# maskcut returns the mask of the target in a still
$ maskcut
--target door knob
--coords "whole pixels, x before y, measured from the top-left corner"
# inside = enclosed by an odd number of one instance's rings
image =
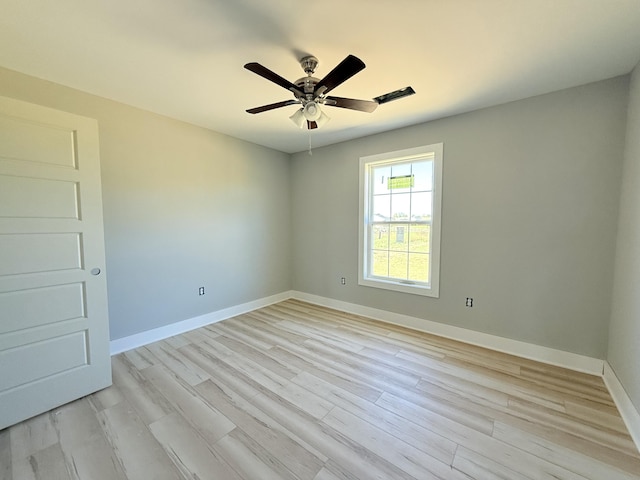
[[[94,268],[89,272],[93,275],[96,276],[100,274],[101,273],[101,269],[99,268]]]

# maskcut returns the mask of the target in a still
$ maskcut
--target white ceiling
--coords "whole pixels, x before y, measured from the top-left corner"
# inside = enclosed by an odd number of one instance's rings
[[[367,99],[410,85],[418,94],[380,106],[373,114],[325,107],[331,120],[325,127],[311,132],[311,142],[316,147],[628,73],[640,61],[640,0],[325,0],[319,1],[251,0],[0,0],[0,65],[12,69],[290,153],[308,149],[308,131],[297,129],[288,118],[297,109],[295,105],[251,116],[245,109],[294,98],[290,92],[242,68],[245,63],[255,61],[293,82],[304,75],[298,61],[304,55],[312,54],[320,60],[315,76],[321,78],[349,54],[357,55],[368,67],[332,91],[330,95]]]

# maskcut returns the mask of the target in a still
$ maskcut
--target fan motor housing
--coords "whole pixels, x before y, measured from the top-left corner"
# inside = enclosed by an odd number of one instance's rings
[[[293,83],[306,94],[313,94],[315,86],[320,80],[318,78],[309,76],[298,79]]]

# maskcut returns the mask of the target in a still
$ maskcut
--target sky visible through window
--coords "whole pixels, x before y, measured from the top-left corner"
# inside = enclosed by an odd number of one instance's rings
[[[372,166],[370,234],[371,256],[371,273],[375,276],[429,284],[429,264],[431,232],[431,221],[433,210],[433,161],[424,159],[410,162]]]

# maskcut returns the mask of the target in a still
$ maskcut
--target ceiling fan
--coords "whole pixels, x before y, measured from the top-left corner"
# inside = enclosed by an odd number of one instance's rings
[[[301,59],[300,64],[307,76],[291,82],[256,62],[247,63],[244,68],[292,92],[295,99],[287,100],[246,110],[248,113],[255,114],[295,104],[302,105],[290,118],[300,128],[315,129],[325,124],[330,118],[320,109],[322,105],[337,107],[366,112],[373,112],[379,104],[375,101],[354,99],[331,96],[326,95],[332,90],[365,68],[365,64],[358,58],[353,55],[349,55],[323,78],[319,79],[313,76],[319,60],[312,56],[307,56]]]

